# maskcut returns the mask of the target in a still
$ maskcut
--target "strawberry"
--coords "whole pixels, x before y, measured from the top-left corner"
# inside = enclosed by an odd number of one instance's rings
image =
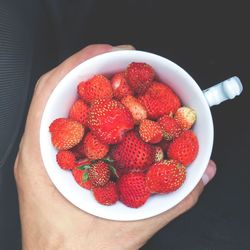
[[[151,143],[157,143],[161,141],[163,136],[162,131],[160,126],[157,122],[146,119],[142,120],[139,127],[139,131],[140,137],[141,137],[143,141]]]
[[[72,118],[70,119],[75,120],[81,123],[85,126],[87,125],[87,121],[88,107],[84,102],[83,100],[79,99],[76,101],[75,101],[70,109],[69,114],[69,118]]]
[[[96,75],[89,79],[88,81],[79,83],[78,88],[78,93],[81,98],[88,103],[90,103],[95,100],[100,99],[112,99],[113,95],[113,92],[110,81],[104,76],[102,75]]]
[[[111,85],[113,89],[113,94],[115,99],[120,100],[124,97],[128,96],[129,95],[133,95],[133,92],[129,85],[128,86],[127,80],[125,76],[125,72],[119,72],[114,75],[111,80]]]
[[[67,119],[65,118],[58,118],[56,119],[51,123],[49,127],[49,131],[52,133],[57,131],[58,130],[62,128],[67,121]]]
[[[155,162],[157,162],[162,161],[164,157],[164,153],[162,148],[160,146],[156,146],[155,149]]]
[[[92,184],[91,183],[88,179],[88,170],[86,169],[80,170],[82,169],[78,169],[78,167],[77,167],[72,170],[72,174],[76,182],[82,187],[89,190],[92,188]]]
[[[166,114],[175,113],[177,110],[181,105],[180,99],[178,97],[173,91],[173,90],[166,85],[162,83],[157,82],[153,82],[150,88],[148,89],[144,95],[139,97],[139,100],[142,105],[146,108],[148,116],[148,118],[153,119],[157,119]]]
[[[155,73],[152,67],[149,65],[145,63],[136,62],[132,62],[127,68],[126,73],[126,77],[127,75],[128,82],[131,87],[135,92],[135,93],[140,95],[144,93],[152,83],[153,79],[154,79]]]
[[[198,153],[199,147],[198,140],[195,134],[190,130],[185,130],[180,136],[173,140],[173,141],[170,145],[167,152],[168,156],[170,159],[174,159],[180,162],[185,166],[187,166],[192,163],[192,162],[196,157]]]
[[[196,120],[196,112],[192,109],[188,107],[183,107],[185,106],[181,107],[176,111],[174,118],[179,125],[182,129],[183,130],[187,130],[191,128],[195,122]]]
[[[60,118],[55,120],[51,123],[51,124],[49,129],[51,133],[51,137],[52,143],[56,149],[61,150],[66,150],[72,148],[78,144],[81,140],[83,138],[84,132],[84,128],[82,124],[76,121],[66,118]]]
[[[83,141],[83,149],[84,153],[88,159],[93,160],[101,159],[101,158],[105,157],[109,150],[109,146],[100,142],[91,132],[88,132]]]
[[[173,160],[163,160],[165,161],[158,162],[152,165],[149,169],[146,175],[146,184],[151,193],[167,193],[172,192],[176,190],[182,185],[185,180],[186,176],[186,168],[181,164],[177,161]]]
[[[134,208],[137,208],[141,206],[146,202],[150,195],[150,193],[147,187],[146,188],[145,175],[144,173],[129,173],[124,175],[119,179],[118,183],[118,187],[120,194],[120,199],[126,206]]]
[[[178,137],[182,131],[181,127],[179,125],[174,118],[171,117],[167,115],[165,115],[159,119],[158,122],[160,126],[162,129],[164,139],[169,141],[173,139],[174,138]]]
[[[64,150],[62,151],[58,151],[56,155],[56,159],[59,166],[63,169],[69,170],[74,168],[76,165],[76,159],[75,154],[68,150]]]
[[[111,173],[108,164],[101,161],[95,163],[90,165],[89,171],[88,173],[89,177],[89,181],[91,182],[93,186],[98,187],[103,186],[107,184],[110,178]]]
[[[134,120],[135,124],[139,124],[141,120],[146,119],[147,117],[147,112],[145,108],[138,100],[138,99],[130,95],[129,95],[125,97],[121,100],[121,102],[124,106],[128,108],[132,115]]]
[[[120,142],[123,138],[126,131],[130,130],[134,127],[134,123],[133,118],[131,114],[127,108],[122,105],[119,101],[113,100],[108,100],[100,99],[100,100],[93,102],[90,108],[88,118],[88,125],[92,132],[102,143],[107,144],[115,144]]]
[[[155,150],[154,146],[143,141],[135,131],[130,131],[128,132],[127,132],[122,142],[114,147],[111,151],[111,156],[114,160],[116,165],[127,170],[139,171],[143,171],[147,169],[149,166],[153,164],[155,156]]]
[[[118,201],[119,197],[119,196],[116,183],[112,182],[109,182],[109,183],[102,187],[94,187],[93,190],[93,194],[95,198],[100,204],[109,206],[110,205],[114,204]]]

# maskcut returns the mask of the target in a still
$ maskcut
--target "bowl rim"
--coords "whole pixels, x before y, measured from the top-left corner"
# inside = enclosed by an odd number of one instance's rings
[[[204,96],[202,91],[194,79],[181,67],[175,63],[168,59],[153,53],[143,51],[135,50],[122,50],[120,51],[113,51],[101,54],[93,57],[81,63],[69,72],[59,81],[57,85],[52,92],[48,99],[42,115],[39,132],[40,134],[40,148],[41,154],[45,169],[48,174],[50,179],[60,193],[69,201],[82,210],[93,215],[106,219],[112,220],[123,221],[132,221],[150,218],[166,211],[166,208],[160,208],[156,211],[152,211],[148,214],[146,216],[141,213],[130,214],[122,216],[122,217],[118,214],[112,214],[112,215],[101,212],[100,213],[100,209],[92,211],[85,209],[80,208],[71,198],[67,196],[60,190],[60,186],[56,183],[51,172],[46,164],[46,157],[45,153],[44,148],[46,144],[44,136],[44,132],[47,116],[49,112],[48,108],[55,97],[57,92],[63,85],[68,83],[73,75],[77,74],[81,68],[83,68],[88,64],[92,64],[100,60],[109,60],[110,56],[115,56],[134,55],[147,56],[154,57],[177,68],[187,79],[187,80],[191,82],[197,93],[199,93],[199,99],[203,104],[206,109],[205,111],[208,117],[210,130],[209,144],[207,146],[207,151],[203,154],[204,160],[203,159],[204,165],[200,172],[193,181],[192,187],[188,191],[182,192],[178,201],[169,208],[167,210],[173,207],[183,200],[187,196],[191,193],[200,180],[205,170],[211,155],[212,151],[214,136],[214,130],[213,121],[210,109]],[[135,208],[129,208],[133,210]],[[140,208],[136,209],[139,210]]]

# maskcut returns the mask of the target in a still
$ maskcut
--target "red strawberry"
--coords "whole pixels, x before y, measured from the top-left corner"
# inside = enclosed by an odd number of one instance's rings
[[[51,123],[49,127],[49,130],[52,134],[52,132],[56,132],[56,131],[61,129],[67,121],[67,119],[65,118],[58,118],[56,119]]]
[[[160,126],[157,122],[146,119],[144,119],[140,124],[139,129],[140,137],[141,137],[143,141],[151,143],[157,143],[161,141],[163,136],[162,131]]]
[[[88,132],[83,141],[83,148],[85,156],[91,160],[96,160],[105,157],[109,150],[109,146],[100,142],[91,132]]]
[[[155,149],[155,162],[157,162],[162,161],[164,157],[164,153],[162,148],[160,146],[156,146]]]
[[[170,159],[174,159],[180,162],[185,166],[187,166],[192,163],[192,162],[196,157],[198,153],[199,146],[197,137],[196,136],[192,131],[188,130],[182,133],[178,138],[174,139],[172,143],[170,145],[167,152],[168,156]]]
[[[133,118],[131,114],[127,108],[122,105],[119,101],[113,100],[102,100],[104,99],[93,102],[90,108],[88,118],[88,125],[92,132],[102,143],[107,144],[115,144],[119,142],[123,139],[125,132],[133,128],[134,124]]]
[[[142,120],[147,118],[147,112],[145,108],[138,100],[138,99],[130,95],[124,97],[121,101],[123,105],[127,107],[131,113],[133,117],[135,124],[139,124]]]
[[[144,93],[152,83],[153,79],[154,79],[155,73],[152,67],[146,63],[134,62],[127,67],[126,74],[129,84],[131,87],[135,92],[135,93],[140,95]]]
[[[69,118],[70,118],[77,121],[81,123],[85,126],[86,126],[87,122],[88,107],[81,99],[77,99],[79,100],[75,101],[71,108],[69,112]]]
[[[195,122],[196,120],[196,112],[192,109],[188,107],[180,107],[176,112],[174,118],[179,125],[183,130],[187,130],[191,128]]]
[[[66,150],[72,148],[78,144],[81,140],[83,138],[84,132],[84,128],[82,124],[76,121],[66,118],[60,118],[53,121],[50,126],[51,138],[53,146],[59,150]]]
[[[146,202],[150,195],[150,193],[147,187],[146,188],[145,178],[145,174],[143,173],[129,173],[124,175],[119,179],[118,183],[118,187],[120,194],[120,199],[126,206],[134,208],[137,208],[141,206]]]
[[[148,118],[153,119],[157,119],[166,114],[175,113],[177,110],[181,105],[180,99],[178,97],[173,91],[173,90],[166,85],[162,83],[157,82],[153,82],[152,86],[151,86],[143,96],[139,97],[139,101],[143,104],[147,111],[148,117]]]
[[[183,165],[178,162],[174,160],[163,160],[165,161],[158,162],[151,166],[148,171],[146,175],[146,183],[151,193],[167,193],[172,192],[176,190],[182,185],[185,180],[186,176],[186,169]]]
[[[63,169],[67,169],[68,170],[73,169],[76,165],[76,158],[74,154],[70,151],[68,150],[65,150],[57,152],[56,157],[57,162],[59,166]]]
[[[174,118],[171,117],[167,115],[165,115],[159,119],[158,122],[161,127],[163,132],[163,136],[165,140],[172,140],[174,138],[178,137],[182,131],[181,127],[179,125]]]
[[[133,92],[129,85],[128,86],[127,80],[125,76],[125,72],[119,72],[114,75],[111,80],[111,86],[112,84],[114,98],[118,99],[116,100],[121,100],[122,98],[127,96],[129,95],[133,95]]]
[[[110,172],[109,165],[101,161],[98,162],[90,165],[89,172],[89,179],[93,186],[98,187],[106,185],[109,181],[111,173]]]
[[[77,167],[72,170],[72,174],[76,182],[82,187],[89,190],[92,188],[92,184],[91,183],[88,179],[88,170],[86,169],[82,170]]]
[[[116,203],[117,200],[118,202],[119,196],[116,183],[112,182],[109,182],[108,184],[102,187],[95,187],[93,188],[93,192],[94,196],[97,201],[98,202],[103,205],[107,205],[108,206]]]
[[[113,93],[110,81],[104,76],[102,75],[96,75],[93,77],[85,82],[81,82],[78,86],[78,93],[81,98],[88,103],[90,103],[95,100],[100,99],[112,99],[113,95]]]
[[[111,156],[114,160],[116,165],[117,165],[122,168],[124,168],[128,170],[138,171],[142,171],[146,170],[149,166],[153,164],[155,157],[155,149],[153,145],[144,142],[135,131],[131,131],[127,132],[122,142],[114,147],[111,152]]]

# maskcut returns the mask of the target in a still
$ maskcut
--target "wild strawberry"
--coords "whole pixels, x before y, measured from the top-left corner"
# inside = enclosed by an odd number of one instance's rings
[[[88,118],[88,125],[92,132],[102,143],[107,144],[116,144],[122,140],[126,131],[130,130],[134,127],[134,123],[133,118],[131,114],[127,108],[122,105],[119,101],[113,100],[104,100],[102,99],[97,101],[93,102],[90,108]]]
[[[86,169],[78,169],[78,167],[74,167],[76,168],[72,169],[72,174],[76,182],[82,187],[89,190],[92,188],[92,184],[91,183],[88,179],[88,170]]]
[[[180,107],[176,112],[174,118],[179,125],[182,129],[183,130],[187,130],[191,128],[195,122],[196,120],[196,112],[192,109],[188,107]]]
[[[196,136],[192,131],[188,130],[183,132],[180,136],[173,140],[173,141],[170,145],[167,152],[168,156],[170,159],[174,159],[180,162],[185,166],[187,166],[192,163],[192,162],[196,157],[198,153],[199,146],[197,137]]]
[[[162,148],[160,146],[156,146],[155,149],[155,162],[157,162],[162,161],[164,157],[164,153]]]
[[[161,141],[163,136],[162,131],[160,126],[157,122],[146,119],[145,119],[143,120],[142,120],[139,127],[139,131],[140,137],[141,137],[143,141],[151,143],[157,143]]]
[[[109,183],[102,187],[95,187],[93,188],[93,192],[94,196],[97,201],[98,202],[103,205],[107,205],[108,206],[114,204],[118,201],[119,197],[119,196],[116,183],[112,182],[109,182]]]
[[[144,142],[135,131],[131,131],[127,132],[122,142],[114,147],[111,152],[111,156],[114,160],[116,165],[117,165],[128,170],[138,171],[142,171],[146,170],[149,166],[153,164],[155,156],[155,150],[154,146]]]
[[[120,194],[120,199],[126,206],[134,208],[137,208],[143,205],[148,199],[150,195],[150,193],[147,187],[146,188],[145,178],[145,174],[143,173],[129,173],[124,175],[119,179],[118,183],[118,187]]]
[[[110,172],[109,165],[101,161],[95,163],[90,165],[89,171],[88,173],[89,177],[89,181],[91,182],[93,186],[98,187],[106,185],[109,181],[111,173]]]
[[[128,81],[128,82],[131,87],[135,92],[135,93],[140,95],[144,93],[146,93],[145,92],[151,84],[154,78],[155,74],[155,73],[152,67],[146,63],[134,62],[127,67],[126,74]]]
[[[81,140],[83,138],[84,132],[84,128],[82,124],[76,121],[66,118],[60,118],[53,121],[50,126],[51,137],[52,143],[56,149],[61,150],[66,150],[72,148],[78,144]]]
[[[129,85],[128,86],[127,80],[125,76],[125,72],[119,72],[114,75],[111,80],[111,86],[112,84],[114,98],[118,99],[116,100],[121,100],[122,98],[127,96],[129,95],[133,95],[133,92]]]
[[[124,106],[128,108],[132,115],[134,120],[135,124],[139,124],[142,120],[147,118],[147,113],[145,108],[138,100],[138,99],[130,95],[129,95],[125,97],[121,100],[121,102]]]
[[[71,151],[67,150],[62,150],[64,151],[58,151],[56,155],[56,159],[59,166],[63,169],[69,170],[74,168],[76,165],[76,158],[74,154]]]
[[[158,162],[152,165],[149,169],[146,175],[146,184],[151,193],[167,193],[172,192],[176,190],[182,185],[185,180],[186,176],[186,168],[181,164],[177,161],[173,160],[163,160],[165,161]]]
[[[93,77],[85,82],[81,82],[78,86],[78,93],[81,98],[88,103],[90,103],[95,100],[100,99],[112,99],[113,95],[113,93],[110,81],[104,76],[102,75],[96,75]]]
[[[87,119],[88,107],[81,99],[77,99],[79,100],[75,101],[71,108],[69,112],[69,118],[72,118],[70,119],[75,120],[81,123],[82,123],[85,127],[87,123]]]
[[[51,123],[49,127],[49,131],[52,133],[55,132],[59,130],[63,127],[66,122],[67,124],[67,119],[65,118],[58,118],[56,119]]]
[[[157,119],[166,114],[175,113],[177,110],[181,105],[180,99],[178,97],[173,91],[171,88],[166,85],[162,83],[157,82],[153,82],[151,86],[146,92],[143,96],[139,97],[139,100],[141,104],[145,106],[148,116],[148,118],[153,119]]]
[[[160,126],[162,129],[164,139],[169,141],[173,139],[174,138],[178,137],[182,131],[181,127],[179,125],[174,118],[171,117],[167,115],[165,115],[159,119],[158,122]]]
[[[83,149],[84,153],[88,159],[93,160],[101,159],[101,158],[105,157],[109,150],[109,146],[100,142],[91,132],[88,132],[86,136],[84,137],[83,142]]]

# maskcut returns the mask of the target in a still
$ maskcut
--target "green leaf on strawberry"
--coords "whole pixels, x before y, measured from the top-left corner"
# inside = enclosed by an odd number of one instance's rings
[[[82,182],[85,183],[89,178],[88,174],[89,173],[85,172],[82,177]]]
[[[84,165],[78,166],[77,169],[81,170],[85,170],[90,168],[90,164],[86,164]]]

